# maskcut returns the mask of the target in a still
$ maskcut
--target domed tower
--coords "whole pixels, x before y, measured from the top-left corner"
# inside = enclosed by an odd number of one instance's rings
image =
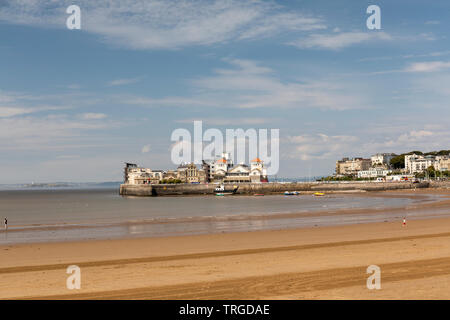
[[[268,182],[266,170],[265,168],[262,160],[258,158],[256,158],[251,161],[251,167],[250,174],[251,182]]]

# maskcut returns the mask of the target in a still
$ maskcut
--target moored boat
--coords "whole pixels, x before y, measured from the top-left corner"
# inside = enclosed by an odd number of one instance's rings
[[[236,193],[238,189],[238,186],[228,187],[227,187],[223,184],[221,185],[216,187],[214,190],[217,196],[231,195]]]

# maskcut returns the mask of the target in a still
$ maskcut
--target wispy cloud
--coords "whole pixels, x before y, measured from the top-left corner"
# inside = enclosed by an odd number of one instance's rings
[[[401,55],[385,56],[378,56],[363,58],[359,59],[358,61],[362,62],[371,61],[380,61],[398,59],[411,59],[416,58],[437,57],[449,55],[450,55],[450,51],[433,51],[433,52],[418,54],[405,54]]]
[[[175,49],[187,46],[198,45],[202,46],[232,41],[260,39],[291,31],[306,31],[322,29],[326,28],[324,22],[319,18],[297,11],[289,10],[274,2],[243,0],[193,0],[189,1],[167,0],[163,1],[157,0],[78,0],[77,4],[82,10],[82,30],[101,36],[107,42],[121,46],[130,47],[136,49]],[[29,0],[7,0],[0,13],[0,20],[6,21],[10,23],[45,26],[65,27],[65,9],[73,1]]]
[[[201,119],[205,124],[210,125],[226,126],[247,125],[258,125],[262,124],[273,123],[275,119],[271,118],[250,117],[228,118],[202,118]],[[176,120],[177,123],[191,124],[195,121],[200,119],[191,118],[191,119]]]
[[[107,85],[108,86],[121,86],[135,83],[139,82],[142,78],[140,77],[135,77],[137,78],[126,78],[116,79],[108,82]]]
[[[28,108],[30,107],[6,107],[0,106],[0,118],[12,117],[16,116],[23,115],[40,112],[47,111],[63,110],[68,109],[67,107],[53,106],[43,106]]]
[[[107,117],[107,115],[103,113],[85,113],[80,115],[81,118],[87,120],[96,120],[103,119]]]
[[[293,46],[300,48],[317,48],[322,49],[337,50],[354,45],[360,43],[372,41],[383,40],[391,40],[394,38],[386,32],[343,32],[341,33],[319,34],[312,34],[304,38],[303,38],[287,43]]]
[[[32,114],[42,112],[66,110],[71,108],[67,101],[56,99],[53,97],[47,97],[36,95],[32,95],[15,92],[8,92],[0,91],[0,118],[14,117]]]
[[[408,72],[436,72],[444,70],[450,68],[450,61],[433,61],[429,62],[419,62],[413,63],[406,68],[405,71]]]
[[[113,121],[106,122],[104,121],[90,121],[72,117],[65,115],[49,115],[44,117],[33,117],[29,116],[25,117],[4,118],[0,118],[0,148],[12,150],[27,150],[58,149],[79,148],[91,146],[94,139],[92,135],[83,135],[84,132],[95,130],[104,130],[110,128],[117,127],[119,124]],[[103,145],[106,142],[102,141]]]
[[[450,68],[450,61],[427,61],[425,62],[415,62],[408,65],[401,69],[386,70],[382,71],[377,71],[369,74],[375,75],[379,75],[395,73],[428,73],[439,72],[444,71]]]
[[[308,80],[301,82],[289,82],[281,80],[274,70],[251,60],[231,59],[223,59],[229,64],[228,68],[216,68],[212,76],[197,78],[190,81],[194,89],[194,94],[183,97],[148,98],[144,97],[128,97],[124,99],[124,103],[133,104],[149,107],[161,107],[165,106],[180,107],[207,107],[244,109],[261,108],[313,108],[333,110],[342,110],[368,108],[368,106],[363,97],[358,91],[353,84],[337,83],[328,81]]]
[[[76,90],[81,89],[81,86],[78,84],[71,84],[66,86],[67,89]]]
[[[287,137],[286,141],[291,147],[287,157],[303,160],[324,159],[332,158],[336,159],[337,156],[343,155],[354,149],[355,143],[359,141],[358,137],[346,135],[329,135],[321,133],[322,134],[309,135],[291,136]]]

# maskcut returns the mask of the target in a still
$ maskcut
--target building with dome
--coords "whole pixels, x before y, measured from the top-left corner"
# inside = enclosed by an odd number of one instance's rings
[[[170,170],[166,171],[160,170],[152,170],[148,168],[143,168],[139,167],[135,164],[131,164],[127,163],[125,169],[125,175],[124,184],[146,184],[175,183],[202,184],[211,182],[214,183],[259,183],[268,182],[267,172],[263,162],[260,158],[256,158],[251,161],[249,165],[242,163],[234,165],[229,153],[224,153],[214,161],[203,161],[199,169],[195,163],[181,163],[176,170]]]
[[[250,174],[250,181],[254,183],[263,182],[268,182],[267,171],[262,160],[259,159],[261,158],[256,158],[251,161]]]
[[[253,159],[250,164],[250,166],[244,163],[236,164],[234,166],[229,154],[225,153],[220,158],[215,161],[209,166],[209,170],[212,182],[237,183],[255,183],[268,182],[267,173],[266,169],[262,160],[258,158]]]

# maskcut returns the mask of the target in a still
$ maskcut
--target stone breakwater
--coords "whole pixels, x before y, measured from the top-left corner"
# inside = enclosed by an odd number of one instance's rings
[[[403,182],[340,182],[334,183],[312,182],[310,183],[299,182],[295,183],[252,183],[230,184],[238,186],[237,194],[279,194],[286,191],[313,192],[340,192],[363,191],[379,191],[405,189],[426,188],[430,187],[430,183],[426,182],[419,183]],[[219,185],[211,184],[166,184],[144,185],[138,185],[122,184],[120,187],[120,195],[127,196],[139,196],[192,195],[215,194],[214,189]]]

